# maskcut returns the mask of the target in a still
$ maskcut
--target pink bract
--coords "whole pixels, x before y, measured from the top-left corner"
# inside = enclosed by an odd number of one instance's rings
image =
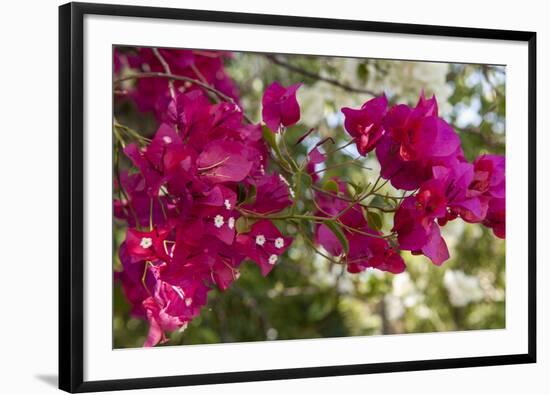
[[[369,152],[373,150],[384,132],[383,122],[387,111],[387,107],[388,103],[387,99],[384,95],[370,100],[364,103],[360,109],[342,108],[341,110],[345,117],[345,121],[344,125],[347,132],[355,139],[358,151],[361,155],[365,155]]]
[[[281,126],[287,127],[296,124],[300,118],[300,108],[296,98],[296,93],[302,84],[300,83],[292,85],[286,88],[277,82],[273,82],[265,91],[262,101],[262,117],[264,122],[271,131],[278,132]]]

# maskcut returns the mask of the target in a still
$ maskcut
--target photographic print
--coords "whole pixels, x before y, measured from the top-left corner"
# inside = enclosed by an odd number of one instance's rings
[[[83,392],[308,378],[530,363],[536,362],[536,32],[135,6],[71,3],[59,8],[59,388],[72,392]]]
[[[269,341],[497,329],[506,328],[505,201],[506,69],[504,65],[345,57],[113,45],[113,136],[112,140],[113,208],[113,348],[126,348]]]

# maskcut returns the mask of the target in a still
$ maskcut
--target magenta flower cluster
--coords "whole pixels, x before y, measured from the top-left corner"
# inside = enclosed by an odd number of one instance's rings
[[[257,262],[263,274],[268,274],[293,240],[283,236],[269,220],[255,222],[249,232],[237,235],[236,226],[241,214],[236,210],[239,192],[257,189],[257,200],[249,205],[249,210],[276,212],[290,206],[289,189],[283,180],[266,172],[268,154],[259,125],[246,125],[242,123],[242,111],[237,105],[224,103],[212,105],[199,90],[187,93],[180,93],[172,104],[175,108],[172,122],[162,123],[149,144],[141,146],[134,142],[125,146],[124,152],[139,172],[121,174],[121,185],[129,199],[115,201],[115,214],[128,222],[127,236],[120,249],[120,257],[124,270],[120,275],[126,294],[133,305],[135,314],[148,317],[151,329],[145,345],[153,345],[164,340],[164,332],[184,327],[188,321],[197,315],[206,301],[206,295],[213,284],[223,291],[239,277],[239,265],[247,257]],[[267,196],[276,196],[276,200],[269,202]]]
[[[208,292],[215,288],[223,291],[239,278],[241,264],[247,259],[255,262],[265,277],[277,264],[294,239],[281,233],[275,222],[279,213],[296,209],[292,175],[269,171],[281,162],[266,141],[262,125],[249,122],[242,112],[235,83],[225,73],[222,59],[232,54],[209,51],[141,49],[132,54],[115,53],[115,74],[123,67],[143,73],[126,95],[142,111],[153,111],[160,125],[151,139],[139,138],[123,142],[123,152],[132,164],[132,170],[118,172],[115,187],[114,214],[127,224],[126,236],[118,251],[123,270],[116,275],[132,308],[131,314],[149,321],[149,331],[144,346],[152,346],[167,341],[166,332],[184,329],[206,303]],[[392,234],[388,237],[370,223],[362,203],[353,201],[343,180],[333,180],[337,190],[311,189],[316,209],[312,217],[315,243],[334,257],[343,257],[348,271],[353,273],[372,268],[395,273],[406,270],[400,250],[425,255],[438,265],[450,257],[439,227],[456,218],[490,227],[498,237],[505,237],[505,195],[504,158],[496,155],[482,155],[471,164],[465,160],[458,135],[438,114],[436,99],[421,98],[415,108],[400,104],[389,108],[386,96],[369,100],[359,109],[343,108],[345,127],[363,156],[374,150],[381,165],[381,176],[398,189],[413,192],[403,199],[395,210]],[[275,81],[263,92],[262,117],[268,134],[281,134],[300,120],[300,109],[296,96],[301,84],[285,87]],[[309,153],[303,172],[310,175],[313,186],[319,180],[314,166],[325,161],[326,156],[316,148]],[[152,72],[188,77],[186,81],[165,76],[150,79]],[[212,91],[227,99],[212,102]]]
[[[381,167],[381,176],[390,182],[395,188],[415,192],[402,200],[394,218],[393,232],[397,233],[398,248],[427,256],[438,266],[450,257],[439,227],[458,217],[469,223],[481,223],[493,229],[495,236],[505,238],[505,161],[502,155],[481,155],[471,164],[465,159],[459,137],[450,125],[438,116],[437,98],[426,99],[422,94],[416,106],[412,107],[399,103],[389,108],[385,95],[366,102],[360,109],[343,108],[346,130],[355,139],[358,150],[363,156],[374,149]]]
[[[171,98],[166,78],[143,78],[129,95],[142,110],[154,110],[161,124],[151,141],[144,145],[132,141],[124,147],[124,153],[138,171],[121,172],[119,188],[126,196],[114,201],[115,216],[128,223],[126,238],[118,250],[123,271],[117,274],[135,316],[146,318],[151,326],[144,346],[152,346],[166,340],[165,332],[185,328],[188,322],[199,314],[207,299],[207,294],[214,286],[224,290],[239,277],[239,267],[245,258],[255,261],[265,276],[269,273],[292,242],[292,238],[284,236],[270,220],[256,221],[245,233],[237,234],[237,224],[241,216],[237,208],[239,194],[246,196],[253,189],[257,197],[246,205],[246,209],[259,213],[276,213],[291,205],[288,182],[283,178],[267,172],[269,153],[263,139],[261,125],[244,124],[242,110],[237,104],[225,102],[211,104],[204,91],[192,85],[178,87],[176,98]],[[173,70],[182,73],[195,69],[196,75],[213,76],[217,87],[234,86],[227,80],[218,56],[204,58],[188,51],[162,51]],[[132,64],[144,62],[153,70],[159,66],[148,50],[141,50],[139,61],[132,59]]]
[[[192,78],[203,82],[215,88],[235,100],[239,99],[239,91],[232,79],[226,73],[224,67],[224,59],[233,56],[230,52],[202,50],[159,49],[158,52],[169,67],[169,71],[174,75]],[[169,88],[169,80],[165,78],[140,78],[128,96],[134,101],[140,111],[145,112],[152,111],[159,120],[163,119],[167,107],[171,100]],[[162,73],[167,71],[164,66],[151,48],[137,47],[134,53],[122,54],[115,48],[114,69],[116,74],[125,66],[135,70]],[[176,89],[182,89],[187,92],[201,90],[200,87],[187,81],[172,81]]]

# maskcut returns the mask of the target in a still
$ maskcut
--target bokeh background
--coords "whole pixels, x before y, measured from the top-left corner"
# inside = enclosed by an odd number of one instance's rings
[[[357,274],[348,274],[343,266],[333,264],[311,251],[299,237],[270,275],[264,278],[255,264],[248,262],[241,265],[241,277],[226,292],[210,291],[208,304],[184,332],[172,334],[167,345],[295,339],[504,328],[505,324],[505,241],[496,238],[488,228],[455,220],[441,229],[449,247],[451,259],[438,268],[425,257],[402,252],[408,270],[398,275],[372,270]],[[342,106],[358,107],[374,95],[385,93],[391,103],[415,104],[421,91],[437,97],[440,115],[452,125],[460,136],[466,157],[470,160],[485,152],[505,154],[505,70],[503,66],[286,55],[235,53],[227,60],[226,70],[239,86],[242,104],[247,114],[257,121],[261,119],[261,99],[264,89],[275,79],[285,85],[298,82],[305,84],[297,93],[303,116],[298,125],[288,130],[287,139],[292,142],[312,127],[317,131],[303,144],[296,147],[296,155],[302,156],[319,140],[331,136],[339,146],[350,140],[343,128]],[[147,331],[147,323],[129,316],[129,308],[119,285],[114,283],[113,347],[142,347]],[[115,104],[116,119],[146,135],[152,135],[158,126],[151,115],[139,113],[129,101]],[[357,182],[375,181],[379,167],[375,157],[373,153],[363,160],[370,170],[347,166],[321,173],[326,179],[336,176]],[[119,271],[118,247],[124,238],[125,226],[114,219],[113,268]],[[358,158],[358,152],[351,146],[330,157],[328,166]],[[392,227],[392,217],[383,218],[385,231]],[[277,223],[286,233],[295,232],[289,225]],[[387,184],[381,192],[396,193]]]

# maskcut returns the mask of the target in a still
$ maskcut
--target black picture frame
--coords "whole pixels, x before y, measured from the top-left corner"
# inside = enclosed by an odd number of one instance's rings
[[[209,384],[347,375],[515,364],[536,362],[536,33],[532,32],[377,22],[212,11],[83,3],[69,3],[59,7],[59,388],[69,392],[84,392]],[[83,153],[84,149],[83,122],[83,58],[84,44],[83,19],[86,14],[245,24],[313,28],[483,39],[520,41],[528,43],[528,219],[528,352],[523,354],[364,364],[287,369],[153,377],[100,381],[84,381],[83,374],[83,287],[84,283],[83,262],[84,207],[83,184]]]

